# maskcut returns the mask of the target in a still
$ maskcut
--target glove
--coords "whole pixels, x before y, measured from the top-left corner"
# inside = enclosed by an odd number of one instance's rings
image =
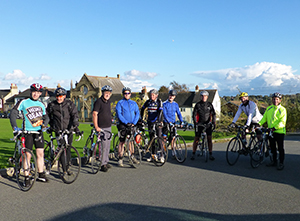
[[[19,132],[19,131],[23,131],[21,130],[23,129],[16,127],[13,128],[13,133],[15,134]]]
[[[231,128],[235,127],[235,123],[232,122],[228,127],[232,127]]]
[[[182,127],[186,126],[185,125],[184,121],[183,123],[182,121],[180,125],[182,126],[180,127]]]
[[[74,130],[75,134],[77,135],[81,135],[81,132],[77,126]]]
[[[127,127],[131,127],[133,125],[131,123],[127,123]]]
[[[172,126],[173,128],[174,124],[170,122],[169,124],[171,128]]]

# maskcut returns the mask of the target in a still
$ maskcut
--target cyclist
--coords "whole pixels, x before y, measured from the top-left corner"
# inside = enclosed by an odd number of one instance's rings
[[[106,85],[101,88],[102,96],[95,101],[93,111],[93,121],[96,131],[99,132],[103,130],[105,137],[109,137],[110,135],[107,131],[111,131],[112,118],[111,111],[111,103],[110,98],[112,93],[112,89],[110,85]],[[107,172],[110,167],[111,169],[111,167],[108,163],[109,161],[110,143],[112,141],[107,139],[103,141],[103,154],[103,159],[101,163],[101,167],[100,171]]]
[[[141,109],[141,118],[143,119],[145,109],[148,108],[148,118],[147,120],[148,128],[153,128],[153,125],[158,122],[159,123],[162,125],[155,128],[156,130],[157,136],[161,137],[162,132],[163,114],[163,109],[162,102],[159,98],[158,100],[158,92],[156,89],[152,89],[151,91],[150,89],[150,99],[147,100],[144,104]],[[150,134],[150,141],[154,135],[151,131]],[[150,156],[151,157],[146,160],[149,162],[152,160],[152,157]],[[154,148],[152,148],[152,154],[154,154]],[[163,162],[164,162],[164,158],[159,159]]]
[[[119,154],[119,158],[118,165],[122,167],[123,167],[123,156],[125,139],[127,135],[134,135],[129,133],[132,132],[125,129],[130,128],[136,125],[139,119],[140,114],[138,106],[136,102],[130,99],[131,95],[131,90],[129,87],[125,87],[122,89],[123,99],[118,102],[116,106],[116,113],[119,120],[119,122],[117,126],[120,135],[119,140],[120,141],[118,149]],[[129,149],[132,154],[131,156],[133,163],[139,163],[134,157],[133,152],[134,154],[133,146],[129,146]]]
[[[67,92],[63,87],[58,87],[55,91],[56,100],[55,100],[48,104],[46,111],[48,115],[50,120],[49,125],[50,123],[50,130],[55,132],[58,138],[58,131],[62,131],[66,129],[72,132],[74,130],[76,134],[80,134],[80,130],[78,128],[79,124],[78,117],[78,113],[77,109],[75,105],[72,101],[66,99]],[[68,136],[68,144],[72,146],[73,138],[73,134],[71,133]],[[71,158],[71,150],[69,147],[67,150],[67,161],[69,162]],[[69,165],[65,161],[63,156],[61,159],[63,165]],[[62,139],[57,141],[58,146],[60,146],[64,140]],[[67,167],[67,171],[63,171],[66,173],[67,172],[70,176],[70,172]]]
[[[193,144],[193,151],[192,155],[191,160],[195,160],[195,155],[199,139],[204,128],[201,126],[197,126],[200,124],[207,124],[211,121],[212,123],[206,128],[207,137],[209,152],[209,159],[212,160],[212,161],[216,159],[212,156],[212,150],[213,146],[212,141],[212,135],[213,125],[215,128],[216,120],[216,114],[213,106],[212,103],[208,102],[208,98],[209,94],[207,91],[201,91],[200,94],[201,100],[198,102],[196,104],[193,111],[193,118],[195,130],[195,136]]]
[[[48,125],[49,119],[47,115],[44,104],[38,100],[42,93],[43,89],[42,85],[38,84],[39,83],[35,83],[30,86],[30,98],[25,99],[21,100],[15,105],[11,111],[10,118],[11,125],[15,133],[21,129],[18,128],[16,120],[18,116],[20,111],[23,116],[23,120],[22,129],[27,131],[40,131],[44,125]],[[44,142],[43,133],[38,134],[25,134],[25,144],[26,148],[32,150],[34,144],[36,150],[37,160],[38,176],[37,180],[43,182],[49,182],[44,172]],[[29,186],[29,177],[25,177],[25,186]],[[28,158],[30,159],[31,155],[29,153]]]
[[[269,137],[270,144],[272,155],[273,153],[273,160],[274,161],[269,164],[266,165],[268,166],[276,166],[277,164],[277,158],[276,143],[277,143],[279,154],[279,163],[277,167],[278,170],[282,170],[284,167],[284,160],[285,156],[284,145],[284,137],[286,133],[286,127],[287,113],[285,108],[281,104],[282,95],[281,94],[276,92],[272,96],[272,101],[273,105],[269,106],[266,110],[264,114],[262,119],[259,121],[259,125],[263,125],[266,121],[267,122],[268,128],[272,129],[273,133],[273,137]]]
[[[176,119],[176,113],[181,123],[181,126],[183,126],[183,119],[181,113],[179,109],[179,105],[174,101],[177,95],[177,91],[175,90],[170,90],[169,93],[169,99],[164,102],[163,103],[163,111],[164,121],[163,119],[164,125],[162,131],[163,132],[163,136],[166,137],[168,133],[169,129],[170,130],[169,142],[173,142],[171,143],[172,151],[172,155],[174,158],[175,154],[173,149],[174,135],[175,137],[174,131],[171,131],[170,129],[172,128],[168,128],[170,124],[170,127],[174,126]]]
[[[242,103],[240,104],[238,109],[232,122],[229,126],[230,127],[234,127],[235,123],[238,119],[241,113],[243,112],[247,115],[247,119],[246,123],[244,127],[246,129],[253,127],[257,127],[258,126],[258,122],[262,119],[262,115],[259,111],[257,106],[254,101],[249,100],[248,93],[244,92],[243,92],[239,95],[239,99],[240,99]],[[262,140],[261,132],[262,131],[258,130],[256,131],[258,140]],[[242,135],[242,139],[245,145],[246,143],[246,134],[243,133]]]

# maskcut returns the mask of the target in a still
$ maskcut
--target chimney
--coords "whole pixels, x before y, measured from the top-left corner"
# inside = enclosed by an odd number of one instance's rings
[[[146,86],[143,86],[142,89],[141,93],[142,91],[142,94],[147,94],[147,91]]]
[[[18,88],[16,84],[12,83],[11,82],[10,91],[12,95],[18,94]]]
[[[61,87],[60,83],[58,83],[57,88]]]
[[[117,78],[120,79],[120,74],[117,74]]]
[[[196,93],[199,92],[199,86],[197,84],[195,87],[195,91]]]

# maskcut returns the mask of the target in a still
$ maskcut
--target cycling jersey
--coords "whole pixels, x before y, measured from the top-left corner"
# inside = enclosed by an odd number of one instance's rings
[[[286,132],[286,126],[287,114],[286,110],[283,106],[279,105],[278,106],[274,105],[272,105],[268,107],[265,112],[262,119],[260,120],[259,125],[263,125],[266,121],[267,122],[268,128],[275,128],[275,129],[274,133],[285,134]]]
[[[179,105],[174,101],[172,103],[168,100],[163,103],[163,110],[164,122],[171,123],[173,123],[174,124],[176,120],[176,113],[181,123],[183,120],[181,113],[179,109]]]
[[[202,100],[199,102],[197,102],[194,108],[193,113],[193,118],[194,124],[198,123],[205,124],[209,123],[211,120],[215,125],[216,119],[216,114],[213,105],[209,102],[203,102]],[[212,120],[211,118],[212,116]]]
[[[160,123],[163,119],[162,118],[162,109],[163,111],[162,103],[160,99],[157,99],[154,101],[150,99],[144,103],[144,104],[141,109],[141,117],[143,118],[145,108],[148,108],[148,121],[151,122],[159,121]]]
[[[48,117],[45,116],[46,114],[45,107],[43,103],[39,101],[31,99],[32,98],[29,98],[21,100],[13,107],[11,114],[10,121],[11,119],[11,124],[13,127],[17,127],[16,120],[18,113],[20,110],[23,116],[23,122],[22,126],[23,130],[32,131],[36,131],[41,130],[41,125],[44,123],[46,125],[48,124]],[[43,122],[43,120],[44,116],[45,117],[45,122]]]
[[[257,104],[256,106],[255,102],[249,100],[245,105],[242,103],[240,104],[237,112],[236,113],[234,118],[232,122],[235,123],[238,119],[241,113],[243,112],[248,116],[246,124],[248,126],[250,126],[251,123],[258,123],[262,118],[262,116],[258,109]]]
[[[130,123],[136,125],[139,119],[140,114],[138,106],[136,102],[132,100],[123,98],[123,99],[118,102],[116,106],[116,113],[118,118],[122,123],[126,124]]]

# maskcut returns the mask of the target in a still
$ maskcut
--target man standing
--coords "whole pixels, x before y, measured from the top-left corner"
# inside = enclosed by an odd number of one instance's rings
[[[46,110],[50,120],[50,122],[49,122],[51,130],[55,132],[57,137],[58,135],[58,131],[62,131],[66,129],[72,132],[73,130],[77,133],[75,134],[80,134],[78,127],[79,126],[78,115],[77,109],[73,102],[69,100],[66,100],[66,96],[67,92],[64,88],[59,87],[55,91],[56,100],[53,101],[48,105]],[[73,138],[73,134],[71,133],[68,136],[68,144],[72,146]],[[71,158],[71,151],[69,147],[67,150],[67,160],[69,161]],[[62,157],[62,163],[63,165],[67,165],[64,159],[64,157]],[[59,140],[57,140],[58,145],[60,146],[63,141]],[[70,173],[67,168],[67,171],[63,171],[68,173]],[[62,167],[65,169],[67,167]]]
[[[281,104],[282,95],[279,93],[274,93],[272,96],[272,101],[273,105],[269,106],[266,110],[263,116],[263,117],[259,123],[259,125],[263,125],[266,121],[267,122],[268,128],[272,129],[273,133],[273,137],[269,137],[270,144],[272,155],[273,153],[273,162],[272,162],[266,166],[276,166],[278,170],[282,170],[284,167],[284,160],[285,156],[284,145],[284,139],[286,132],[286,127],[287,113],[285,108]],[[277,143],[279,154],[279,162],[277,166],[277,159],[277,158],[276,143]]]
[[[161,126],[158,126],[156,129],[157,134],[160,138],[162,133],[163,113],[163,109],[162,102],[159,98],[158,100],[158,92],[156,89],[152,89],[151,91],[150,89],[150,99],[147,100],[144,104],[141,109],[141,118],[143,119],[145,109],[148,108],[148,120],[147,118],[148,129],[151,130],[156,122],[161,123]],[[150,133],[150,140],[152,140],[152,138],[154,135],[151,131]],[[151,157],[146,160],[149,162],[152,160],[152,157],[150,156]],[[152,149],[152,153],[153,155],[155,151],[153,147]],[[163,160],[165,159],[160,159]]]
[[[193,118],[195,130],[195,136],[193,144],[193,151],[192,155],[191,160],[194,160],[198,142],[202,132],[204,128],[198,125],[205,124],[208,126],[206,130],[209,152],[209,157],[210,161],[215,159],[212,155],[212,147],[213,149],[212,140],[212,135],[213,125],[215,128],[216,120],[216,114],[213,106],[210,102],[206,101],[208,100],[209,93],[206,91],[201,91],[200,93],[201,101],[197,103],[196,104],[193,111]],[[209,124],[207,123],[212,122],[212,124],[207,125]]]
[[[94,102],[93,115],[93,121],[96,131],[100,132],[102,129],[105,134],[105,137],[109,137],[111,135],[104,131],[111,131],[112,118],[111,113],[111,104],[110,99],[112,92],[112,88],[108,85],[106,85],[101,88],[102,96]],[[109,162],[110,142],[112,141],[107,139],[103,141],[103,151],[102,156],[101,169],[100,170],[106,173],[111,166],[107,163]]]
[[[16,120],[20,110],[23,116],[23,120],[22,129],[28,131],[40,131],[42,125],[48,125],[49,119],[46,113],[45,107],[43,103],[38,100],[42,93],[43,89],[42,85],[38,84],[39,83],[35,83],[30,86],[30,98],[25,99],[21,100],[15,105],[11,111],[10,118],[11,125],[14,131],[21,130],[17,126]],[[32,150],[34,144],[36,150],[37,160],[38,176],[37,180],[43,182],[49,182],[44,172],[44,142],[43,133],[37,134],[31,133],[33,134],[25,134],[25,144],[26,148]],[[29,177],[25,177],[25,186],[29,185]],[[30,155],[27,157],[30,159]],[[41,137],[41,139],[37,138]]]
[[[123,99],[118,102],[116,106],[116,113],[119,120],[118,129],[120,135],[119,140],[120,141],[118,149],[119,155],[119,160],[118,162],[119,166],[123,167],[123,156],[125,139],[127,135],[135,136],[133,135],[135,134],[130,134],[131,130],[127,130],[125,129],[130,128],[136,125],[139,119],[140,114],[138,106],[136,102],[131,100],[130,101],[131,93],[131,89],[128,87],[124,87],[122,90],[123,95]],[[131,153],[132,162],[136,164],[140,163],[134,158],[134,151],[133,146],[130,146],[129,149]]]

